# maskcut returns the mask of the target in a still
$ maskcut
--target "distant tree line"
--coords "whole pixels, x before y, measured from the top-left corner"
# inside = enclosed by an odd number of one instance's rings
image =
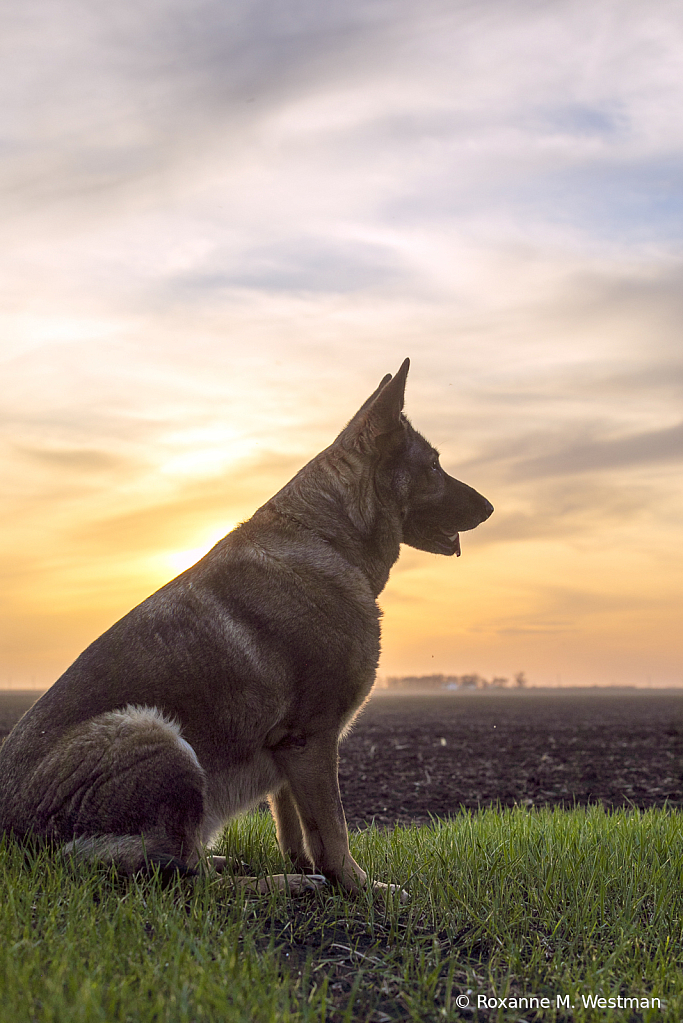
[[[438,674],[419,676],[399,676],[390,677],[385,680],[385,687],[393,689],[431,689],[452,691],[459,690],[473,690],[513,688],[524,688],[527,684],[526,672],[520,671],[515,674],[512,679],[496,676],[489,680],[477,674],[452,675]]]

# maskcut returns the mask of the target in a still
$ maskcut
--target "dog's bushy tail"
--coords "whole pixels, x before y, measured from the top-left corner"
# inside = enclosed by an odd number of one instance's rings
[[[124,875],[130,875],[140,872],[153,873],[156,869],[164,879],[168,879],[171,875],[194,876],[197,872],[186,863],[168,852],[168,842],[165,836],[123,835],[111,835],[80,836],[61,847],[61,852],[70,864],[91,863],[115,867],[118,872]]]

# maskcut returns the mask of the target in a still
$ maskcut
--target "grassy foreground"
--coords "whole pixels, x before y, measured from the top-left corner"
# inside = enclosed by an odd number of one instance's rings
[[[683,815],[664,811],[606,813],[595,808],[570,811],[484,811],[427,827],[363,832],[352,836],[352,852],[375,877],[399,882],[411,892],[407,905],[364,896],[348,899],[331,888],[294,899],[275,895],[263,898],[236,890],[230,878],[181,880],[164,889],[157,880],[123,880],[100,868],[72,873],[42,853],[29,862],[15,845],[0,845],[0,1023],[115,1023],[169,1023],[298,1021],[483,1020],[683,1020]],[[223,851],[247,861],[256,874],[282,870],[269,817],[256,812],[226,830]]]

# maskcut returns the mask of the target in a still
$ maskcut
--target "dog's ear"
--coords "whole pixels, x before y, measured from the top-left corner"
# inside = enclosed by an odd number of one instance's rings
[[[382,379],[376,389],[366,400],[351,419],[342,433],[346,434],[357,422],[365,411],[374,401],[385,386],[392,378],[392,374],[386,374]]]
[[[376,390],[365,401],[358,411],[359,413],[363,411],[372,404],[386,384],[392,379],[392,374],[386,374],[380,382]]]
[[[376,391],[364,403],[343,432],[339,439],[350,440],[354,443],[362,437],[373,441],[382,436],[402,428],[401,413],[403,408],[406,381],[410,360],[406,359],[395,376],[388,375],[384,377]]]
[[[405,359],[395,376],[389,379],[376,393],[366,410],[367,424],[375,436],[390,432],[401,427],[401,413],[404,406],[405,386],[410,363],[410,359]]]

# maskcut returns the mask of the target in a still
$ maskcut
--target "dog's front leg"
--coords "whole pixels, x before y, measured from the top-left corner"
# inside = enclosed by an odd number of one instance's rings
[[[314,870],[339,883],[348,890],[354,891],[367,882],[366,874],[351,856],[345,819],[338,786],[338,735],[326,733],[308,738],[305,745],[278,750],[277,756],[279,764],[287,780],[292,806],[287,805],[288,796],[275,797],[276,814],[281,807],[283,814],[283,822],[291,822],[291,810],[295,809],[301,827],[303,849]]]

